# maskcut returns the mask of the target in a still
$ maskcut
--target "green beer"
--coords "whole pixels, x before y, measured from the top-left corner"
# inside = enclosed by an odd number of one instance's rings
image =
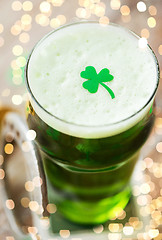
[[[88,23],[84,22],[68,25],[48,35],[38,44],[30,55],[26,70],[27,84],[30,95],[30,101],[27,107],[27,119],[29,127],[37,132],[36,140],[41,150],[47,178],[50,202],[54,202],[63,216],[76,223],[89,224],[96,224],[101,223],[113,217],[125,207],[130,197],[130,189],[129,182],[141,148],[150,133],[154,120],[152,109],[154,96],[158,85],[158,64],[149,46],[139,47],[139,38],[130,32],[115,25],[102,26],[96,23]],[[130,61],[134,59],[135,63]]]

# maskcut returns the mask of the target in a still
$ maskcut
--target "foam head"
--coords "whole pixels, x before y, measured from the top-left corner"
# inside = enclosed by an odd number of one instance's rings
[[[32,98],[32,103],[36,112],[42,120],[52,127],[67,134],[79,137],[93,138],[109,136],[121,132],[134,125],[146,114],[152,103],[151,100],[157,86],[158,76],[157,64],[154,55],[151,50],[147,45],[141,47],[139,38],[129,31],[121,27],[112,24],[105,26],[95,23],[79,23],[66,26],[50,34],[40,41],[34,49],[30,57],[28,65],[28,83],[34,98],[39,102],[39,106]],[[87,76],[87,79],[80,73],[85,72],[87,66],[93,67],[97,73],[91,77]],[[103,69],[108,69],[110,76],[113,76],[110,82],[105,80],[101,73]],[[89,85],[94,85],[95,92],[89,90]],[[114,93],[114,97],[109,93],[108,88]],[[139,110],[140,114],[136,114]],[[101,76],[99,81],[99,75]]]

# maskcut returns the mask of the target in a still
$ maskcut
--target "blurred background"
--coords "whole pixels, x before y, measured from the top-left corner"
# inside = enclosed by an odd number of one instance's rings
[[[27,1],[19,0],[1,0],[0,3],[0,106],[9,106],[19,111],[21,115],[25,118],[25,111],[26,91],[24,81],[24,71],[28,55],[38,40],[50,31],[55,29],[64,24],[82,20],[97,20],[102,23],[107,24],[111,22],[117,23],[128,28],[147,40],[155,53],[161,67],[162,61],[162,0],[145,0],[141,1],[133,0],[134,1],[126,0],[48,0],[44,1],[38,0],[31,0]],[[162,162],[162,87],[160,83],[156,100],[156,119],[154,128],[152,134],[145,147],[145,157],[141,162],[141,171],[143,171],[145,177],[145,181],[141,186],[135,185],[133,188],[133,194],[137,199],[137,203],[140,208],[140,214],[144,217],[149,217],[150,219],[144,230],[144,233],[138,234],[136,239],[144,239],[149,240],[151,239],[162,240],[162,227],[161,229],[162,220]],[[11,234],[9,226],[0,200],[0,240],[16,240]],[[108,226],[109,234],[118,232],[119,228],[111,222]],[[5,173],[1,167],[4,161],[0,155],[0,181],[5,177]],[[123,239],[118,235],[114,238],[109,235],[108,239]],[[132,239],[124,229],[126,239]],[[102,227],[97,231],[102,232]],[[130,223],[125,226],[132,226]],[[124,224],[121,231],[123,232]]]

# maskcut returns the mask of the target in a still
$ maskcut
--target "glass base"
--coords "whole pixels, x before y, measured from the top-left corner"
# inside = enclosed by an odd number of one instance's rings
[[[59,211],[64,217],[73,222],[78,224],[87,225],[94,225],[103,223],[110,219],[114,218],[114,217],[118,216],[125,207],[130,199],[131,193],[130,187],[128,185],[123,191],[119,193],[114,196],[109,197],[96,202],[94,201],[77,201],[64,199],[64,201],[59,201],[59,204],[56,202],[57,207]],[[56,200],[56,196],[52,196],[54,197],[52,198]],[[52,200],[51,197],[50,195],[50,200]],[[49,196],[50,194],[51,190],[50,192],[49,190]]]

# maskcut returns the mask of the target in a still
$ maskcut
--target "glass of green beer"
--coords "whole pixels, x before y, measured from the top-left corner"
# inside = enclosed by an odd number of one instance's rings
[[[29,94],[29,101],[27,105],[27,121],[30,128],[36,131],[36,141],[41,152],[48,185],[48,191],[49,201],[55,204],[62,215],[75,223],[92,225],[102,223],[118,214],[127,204],[131,195],[130,179],[142,147],[148,137],[154,122],[153,108],[155,95],[159,80],[159,69],[157,60],[153,52],[147,43],[130,31],[114,24],[102,25],[96,22],[79,22],[64,26],[52,32],[43,38],[34,48],[29,57],[26,69],[26,81]]]

